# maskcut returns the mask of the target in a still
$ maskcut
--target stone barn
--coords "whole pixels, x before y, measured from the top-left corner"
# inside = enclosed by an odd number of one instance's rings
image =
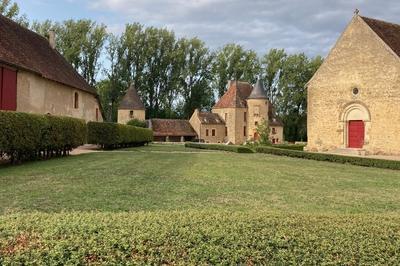
[[[312,151],[338,151],[359,154],[400,154],[400,25],[375,19],[360,16],[357,10],[354,16],[332,49],[324,62],[307,85],[308,93],[308,143],[306,149]]]

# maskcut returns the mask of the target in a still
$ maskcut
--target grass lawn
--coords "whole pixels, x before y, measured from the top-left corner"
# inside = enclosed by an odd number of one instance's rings
[[[24,263],[34,256],[53,262],[86,263],[112,261],[140,261],[150,263],[181,263],[188,264],[225,262],[230,263],[282,263],[296,264],[302,262],[344,264],[389,264],[400,261],[400,171],[386,170],[298,159],[261,154],[241,154],[185,148],[181,145],[155,144],[145,147],[95,153],[0,168],[0,263],[6,264],[17,258]],[[59,254],[41,250],[43,246],[58,248]],[[88,245],[79,252],[73,248],[66,254],[60,250]],[[64,246],[57,241],[65,239]],[[107,230],[113,227],[118,233]],[[113,254],[113,248],[121,252]]]

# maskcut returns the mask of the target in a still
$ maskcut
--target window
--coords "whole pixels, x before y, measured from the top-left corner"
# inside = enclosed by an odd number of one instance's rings
[[[276,128],[272,128],[272,134],[276,134]]]
[[[17,72],[14,70],[8,68],[4,68],[0,67],[0,108],[1,110],[5,110],[16,111],[17,104],[16,100],[17,94]]]
[[[206,136],[209,136],[209,131],[210,130],[206,129]]]
[[[129,114],[129,117],[132,118],[133,118],[134,112],[132,109]]]
[[[246,136],[246,126],[244,126],[243,131],[243,135]]]
[[[225,127],[225,136],[228,136],[228,129],[229,128]]]
[[[244,112],[244,122],[247,122],[247,112]]]
[[[228,116],[227,112],[226,114],[225,112],[224,118],[225,122],[227,122]]]
[[[214,129],[212,129],[212,136],[215,136],[216,132],[216,130]]]
[[[274,139],[272,139],[272,144],[275,144],[276,142],[276,140]]]
[[[254,109],[254,116],[256,117],[260,116],[259,115],[260,109],[259,111],[260,107],[259,106],[255,106]]]
[[[78,92],[75,92],[74,95],[74,108],[77,109],[79,108],[79,96]]]
[[[99,110],[100,109],[96,108],[96,120],[98,123],[99,119]]]
[[[256,126],[258,126],[258,122],[256,120],[255,125]]]

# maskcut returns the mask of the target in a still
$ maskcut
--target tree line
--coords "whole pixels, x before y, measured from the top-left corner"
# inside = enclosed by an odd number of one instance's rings
[[[106,25],[85,19],[56,22],[50,20],[29,22],[24,15],[20,15],[18,5],[8,0],[0,0],[0,13],[13,19],[19,23],[46,37],[51,30],[56,33],[56,48],[77,71],[98,91],[106,120],[116,121],[119,102],[130,84],[134,84],[145,105],[147,118],[189,118],[196,108],[210,110],[217,99],[225,93],[228,80],[243,80],[254,84],[257,78],[262,78],[268,96],[285,125],[285,139],[290,141],[305,140],[307,135],[306,128],[307,100],[305,85],[321,64],[323,59],[319,56],[311,58],[302,53],[289,54],[283,49],[272,49],[260,56],[254,51],[237,44],[227,44],[216,50],[212,50],[201,40],[197,38],[177,37],[173,31],[164,28],[146,27],[138,23],[126,24],[123,32],[118,35],[108,33]]]

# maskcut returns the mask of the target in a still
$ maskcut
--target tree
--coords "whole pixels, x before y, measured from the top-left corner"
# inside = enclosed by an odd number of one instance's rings
[[[0,0],[0,14],[8,18],[13,20],[19,24],[25,27],[29,27],[29,23],[25,14],[20,15],[20,9],[17,3],[14,2],[14,3],[10,0]]]
[[[260,63],[257,55],[254,51],[250,50],[244,50],[242,46],[234,44],[227,44],[221,49],[216,52],[215,59],[213,63],[212,71],[214,79],[213,82],[217,92],[220,98],[225,92],[227,81],[232,79],[237,80],[244,80],[255,84],[257,77],[260,73],[261,69]]]
[[[269,145],[271,144],[270,139],[270,130],[268,122],[264,119],[257,125],[256,130],[256,131],[259,137],[258,143],[262,145]]]

